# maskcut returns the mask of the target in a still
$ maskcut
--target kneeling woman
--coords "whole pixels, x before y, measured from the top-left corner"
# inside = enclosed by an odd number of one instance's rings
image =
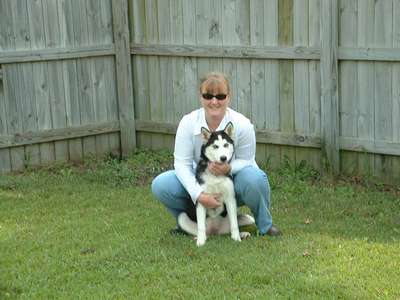
[[[208,170],[215,175],[231,174],[233,178],[237,206],[245,205],[249,207],[254,217],[260,235],[269,235],[274,236],[282,234],[278,228],[273,225],[270,210],[270,188],[267,176],[257,165],[255,159],[256,143],[254,127],[246,117],[230,108],[230,85],[225,75],[217,72],[208,73],[201,81],[200,88],[200,102],[202,107],[184,116],[178,126],[175,142],[174,163],[175,170],[165,172],[157,176],[152,183],[153,194],[162,202],[176,219],[181,212],[186,212],[188,216],[195,220],[195,205],[197,201],[207,208],[214,208],[219,207],[218,194],[205,193],[200,186],[195,177],[196,166],[200,159],[200,154],[202,143],[201,128],[205,127],[211,132],[224,129],[227,124],[231,121],[235,129],[235,155],[230,164],[226,163],[209,163]],[[180,232],[179,227],[172,232]]]

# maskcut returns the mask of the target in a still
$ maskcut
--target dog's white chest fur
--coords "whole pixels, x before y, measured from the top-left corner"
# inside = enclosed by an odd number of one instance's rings
[[[207,216],[214,217],[221,214],[224,209],[223,203],[227,203],[225,202],[234,200],[234,188],[232,180],[226,176],[216,176],[211,174],[207,169],[201,177],[205,182],[201,185],[206,193],[215,194],[220,194],[221,196],[219,200],[221,201],[221,206],[217,208],[213,209],[207,209]]]

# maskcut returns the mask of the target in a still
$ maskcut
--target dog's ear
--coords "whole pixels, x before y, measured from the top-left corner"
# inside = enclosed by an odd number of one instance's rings
[[[232,139],[234,139],[234,128],[232,122],[229,122],[226,126],[224,130],[225,133]]]
[[[201,129],[201,133],[203,140],[204,143],[206,143],[209,139],[211,135],[211,133],[207,128],[203,127]]]

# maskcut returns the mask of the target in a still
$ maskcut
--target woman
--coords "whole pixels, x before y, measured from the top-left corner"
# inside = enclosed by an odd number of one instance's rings
[[[183,117],[178,127],[175,141],[174,160],[175,170],[168,171],[161,174],[154,179],[152,185],[152,190],[155,196],[163,203],[176,219],[181,212],[186,212],[195,221],[195,204],[198,200],[207,208],[214,208],[220,205],[217,194],[210,194],[203,192],[195,177],[196,165],[199,161],[202,142],[201,127],[207,128],[211,131],[222,130],[228,122],[232,122],[235,130],[235,156],[231,163],[209,163],[208,170],[215,175],[232,174],[237,202],[238,206],[247,205],[255,218],[256,224],[260,235],[268,234],[272,236],[281,235],[279,229],[272,224],[272,218],[269,210],[270,204],[270,188],[267,176],[257,165],[255,161],[256,144],[254,127],[246,117],[228,107],[230,103],[230,85],[225,75],[217,72],[208,73],[201,81],[200,88],[200,102],[203,107]],[[177,233],[181,230],[177,228],[172,232]]]

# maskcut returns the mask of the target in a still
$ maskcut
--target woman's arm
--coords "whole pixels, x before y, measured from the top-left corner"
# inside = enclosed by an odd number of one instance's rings
[[[238,133],[237,141],[235,149],[235,160],[232,161],[231,166],[231,174],[235,174],[243,168],[247,166],[253,165],[255,160],[256,144],[255,132],[254,127],[250,122],[246,122]]]
[[[174,161],[174,165],[176,174],[179,180],[187,191],[191,197],[192,201],[195,203],[203,190],[198,183],[195,177],[195,170],[193,169],[194,155],[194,139],[192,127],[192,124],[188,118],[184,117],[181,121],[178,127],[176,136],[175,140]]]

